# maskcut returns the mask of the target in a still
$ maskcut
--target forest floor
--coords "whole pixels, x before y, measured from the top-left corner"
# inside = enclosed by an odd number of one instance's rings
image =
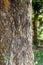
[[[35,65],[43,65],[43,47],[39,47],[36,49],[34,49],[34,61]]]
[[[35,65],[43,65],[43,51],[38,51],[34,52],[34,59]]]

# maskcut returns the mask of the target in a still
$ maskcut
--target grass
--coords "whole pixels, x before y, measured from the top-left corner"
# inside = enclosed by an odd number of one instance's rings
[[[35,65],[43,65],[43,51],[39,51],[41,52],[34,52],[34,59]]]

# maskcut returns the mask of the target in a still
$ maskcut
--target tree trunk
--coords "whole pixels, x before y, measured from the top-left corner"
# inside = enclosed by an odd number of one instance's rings
[[[4,6],[3,10],[1,7],[0,14],[0,64],[3,65],[34,65],[33,58],[32,42],[32,23],[31,16],[32,18],[31,14],[32,16],[32,10],[31,5],[32,7],[31,0],[24,0],[26,1],[20,0],[10,0],[9,4],[10,3],[9,7],[10,5],[9,9],[5,7],[7,6],[2,4]],[[4,1],[5,2],[5,0],[1,0]],[[6,0],[7,3],[8,0]]]
[[[34,19],[33,26],[34,35],[33,36],[33,42],[36,47],[38,47],[38,43],[37,34],[38,22],[38,15],[35,11]]]

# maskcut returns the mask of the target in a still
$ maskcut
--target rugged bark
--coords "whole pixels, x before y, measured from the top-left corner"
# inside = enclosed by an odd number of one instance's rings
[[[10,7],[11,8],[7,9],[7,12],[5,8],[4,10],[4,8],[0,10],[0,64],[3,65],[34,65],[33,60],[33,56],[32,43],[32,22],[31,18],[32,12],[31,4],[31,0],[24,0],[26,1],[20,0],[10,0]],[[5,62],[3,60],[4,55],[5,56],[9,56],[10,59]]]

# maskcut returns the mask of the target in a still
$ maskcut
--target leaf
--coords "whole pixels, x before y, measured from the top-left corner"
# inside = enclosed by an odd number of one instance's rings
[[[4,55],[3,60],[6,61],[10,60],[10,57],[9,56],[5,56]]]

